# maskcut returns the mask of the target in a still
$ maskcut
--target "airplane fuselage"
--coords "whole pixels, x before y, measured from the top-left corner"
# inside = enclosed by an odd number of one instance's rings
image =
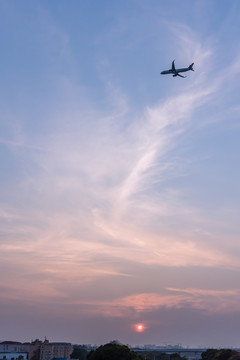
[[[173,74],[183,72],[189,71],[191,69],[187,68],[182,68],[178,69],[175,69],[175,71],[171,70],[173,69],[162,71],[161,74]]]

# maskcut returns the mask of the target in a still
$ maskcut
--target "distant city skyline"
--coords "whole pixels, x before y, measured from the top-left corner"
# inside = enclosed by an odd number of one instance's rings
[[[29,346],[38,344],[40,347],[40,344],[65,344],[69,345],[70,344],[78,348],[79,347],[87,347],[90,351],[90,348],[96,348],[96,346],[100,346],[104,344],[96,344],[92,343],[86,344],[79,344],[67,343],[63,341],[55,341],[53,342],[45,337],[44,339],[39,339],[31,340],[23,342],[16,340],[10,339],[12,340],[0,340],[0,353],[7,352],[12,352],[13,350],[17,353],[20,353],[29,352]],[[109,343],[114,343],[119,344],[126,345],[130,347],[138,347],[142,349],[152,348],[161,349],[167,349],[171,350],[176,349],[189,349],[189,347],[188,346],[184,347],[182,345],[178,344],[158,345],[160,344],[144,344],[140,345],[134,344],[136,345],[128,344],[123,344],[117,340],[111,340],[113,341],[109,341]],[[206,350],[206,348],[203,349]]]
[[[91,1],[43,0],[39,2],[1,0],[0,5],[1,79],[0,84],[0,274],[0,316],[2,327],[0,338],[26,340],[46,337],[52,341],[64,341],[79,344],[104,344],[113,340],[132,345],[154,344],[179,344],[192,347],[238,347],[240,343],[239,329],[240,315],[240,230],[239,226],[240,204],[240,102],[240,43],[239,39],[240,1],[236,0],[165,0]],[[161,71],[169,69],[174,58],[177,67],[182,68],[194,63],[194,71],[186,72],[186,78],[160,75]]]

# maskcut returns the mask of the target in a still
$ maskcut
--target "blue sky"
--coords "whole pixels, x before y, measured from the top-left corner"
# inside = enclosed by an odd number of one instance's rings
[[[0,189],[1,319],[5,325],[0,339],[25,341],[46,336],[51,340],[64,340],[76,343],[104,343],[114,339],[131,344],[180,344],[192,346],[239,346],[238,332],[240,315],[239,256],[239,214],[240,210],[239,167],[240,106],[239,101],[240,49],[239,35],[240,3],[236,1],[83,1],[1,1],[0,6],[1,75],[0,90]],[[185,79],[159,75],[161,71],[169,68],[174,58],[178,68],[194,63],[195,72],[188,73]],[[133,326],[142,322],[146,329],[138,334]]]

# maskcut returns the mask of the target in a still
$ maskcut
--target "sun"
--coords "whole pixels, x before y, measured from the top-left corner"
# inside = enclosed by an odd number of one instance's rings
[[[139,332],[143,332],[145,329],[144,325],[141,323],[137,324],[135,326],[136,331]]]

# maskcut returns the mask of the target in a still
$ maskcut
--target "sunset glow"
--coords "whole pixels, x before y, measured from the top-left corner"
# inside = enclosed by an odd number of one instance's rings
[[[135,327],[137,332],[143,332],[145,329],[144,325],[140,323],[141,324],[136,324],[136,326]]]

